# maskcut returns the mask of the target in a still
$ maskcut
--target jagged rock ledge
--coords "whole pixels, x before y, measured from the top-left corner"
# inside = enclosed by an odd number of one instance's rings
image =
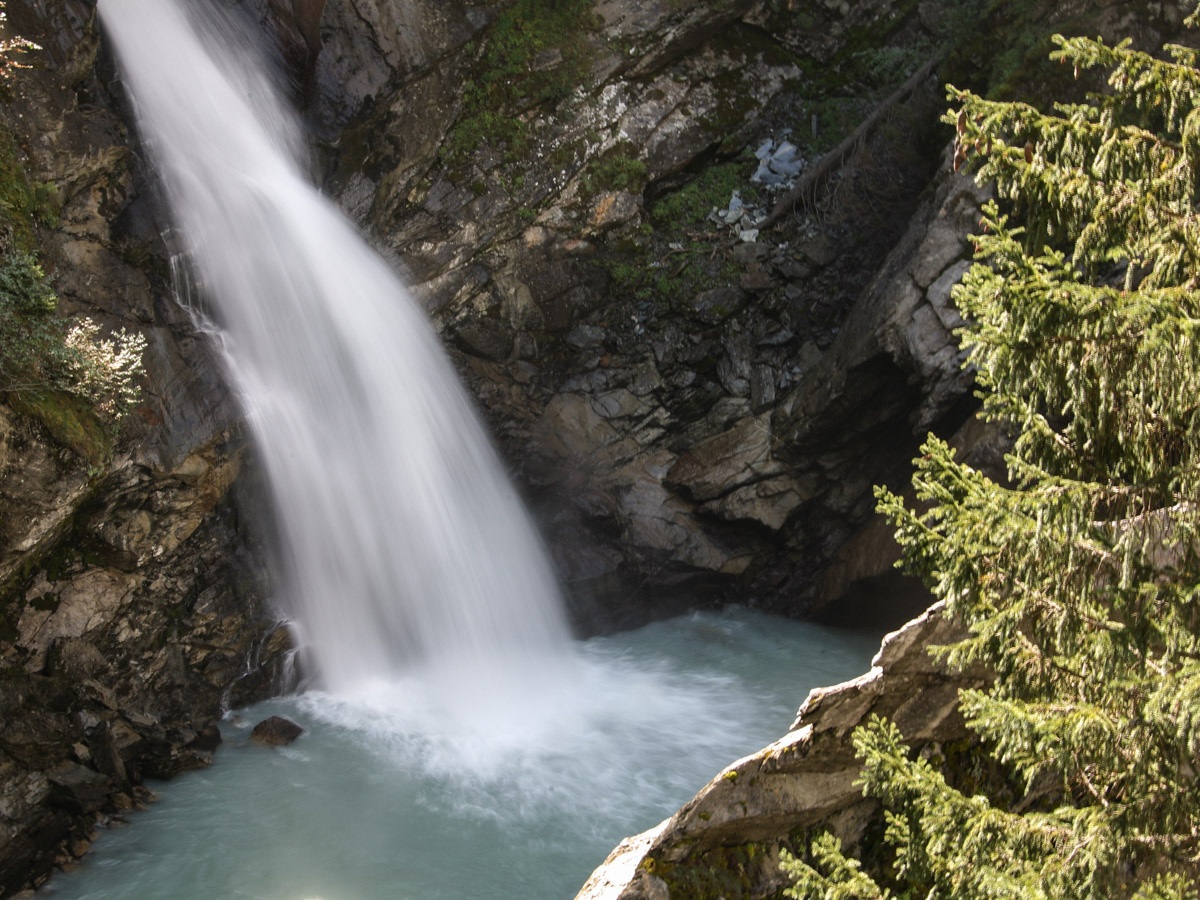
[[[940,746],[970,738],[957,706],[959,689],[982,686],[987,678],[979,672],[950,673],[930,656],[927,648],[961,639],[962,631],[942,615],[941,603],[885,638],[869,672],[843,684],[811,691],[788,734],[769,746],[726,767],[676,813],[651,830],[623,841],[585,883],[575,900],[698,900],[709,897],[761,897],[773,895],[787,884],[778,865],[779,849],[801,850],[805,833],[813,829],[831,830],[849,848],[860,842],[879,810],[855,783],[862,767],[856,762],[851,739],[853,729],[874,714],[893,720],[913,746],[932,753]]]

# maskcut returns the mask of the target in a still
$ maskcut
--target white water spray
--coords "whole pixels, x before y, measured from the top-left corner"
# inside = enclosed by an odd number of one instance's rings
[[[185,14],[182,0],[100,0],[99,11],[115,44],[146,142],[161,172],[171,207],[202,284],[227,334],[227,359],[268,472],[286,559],[285,600],[326,689],[343,691],[423,665],[456,675],[461,684],[445,686],[448,697],[536,660],[566,658],[567,628],[546,555],[431,327],[384,262],[367,247],[340,212],[308,183],[302,172],[300,130],[267,74],[214,3]]]

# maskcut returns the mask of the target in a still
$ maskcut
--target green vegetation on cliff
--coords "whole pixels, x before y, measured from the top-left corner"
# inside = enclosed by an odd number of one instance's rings
[[[37,229],[55,224],[58,195],[52,186],[30,180],[18,160],[12,136],[0,129],[0,389],[19,409],[40,419],[57,439],[98,465],[107,453],[108,439],[100,421],[115,422],[131,410],[141,394],[136,380],[141,373],[145,338],[120,329],[110,338],[101,337],[99,326],[90,319],[69,320],[57,314],[58,298],[38,259]]]
[[[513,0],[500,11],[471,74],[463,88],[463,109],[444,152],[449,163],[456,163],[485,144],[518,158],[528,150],[530,124],[524,113],[537,106],[555,104],[585,81],[592,50],[585,37],[592,24],[592,0]]]
[[[21,411],[37,417],[58,440],[97,465],[109,452],[109,425],[124,416],[137,402],[145,339],[121,329],[108,338],[101,336],[99,325],[86,318],[72,321],[57,315],[58,298],[39,260],[39,230],[57,225],[59,202],[56,186],[30,178],[22,166],[15,138],[0,125],[0,391]],[[0,41],[0,84],[8,83],[14,69],[26,67],[12,55],[38,48],[17,38]],[[5,16],[0,2],[0,23]]]
[[[1196,898],[1200,870],[1200,366],[1200,52],[1169,45],[1163,59],[1085,39],[1058,39],[1053,57],[1074,73],[1097,67],[1110,71],[1108,94],[1046,114],[1026,104],[993,102],[951,89],[958,138],[954,165],[977,164],[980,179],[995,183],[1006,214],[995,202],[986,207],[974,265],[954,295],[968,323],[961,331],[983,390],[984,416],[1009,424],[1017,439],[1002,483],[958,461],[946,443],[930,438],[916,464],[914,509],[890,491],[880,491],[880,508],[896,523],[908,568],[924,577],[970,636],[940,651],[954,668],[981,665],[996,675],[991,690],[962,692],[961,711],[987,751],[1009,774],[1008,789],[990,791],[906,747],[895,725],[879,719],[856,734],[866,792],[884,802],[887,846],[870,848],[870,866],[846,858],[829,835],[815,841],[804,858],[785,858],[796,898]]]

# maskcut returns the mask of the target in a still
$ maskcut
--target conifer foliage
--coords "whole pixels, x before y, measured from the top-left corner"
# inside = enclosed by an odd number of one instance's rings
[[[979,179],[995,183],[1000,203],[987,204],[977,240],[977,262],[954,293],[967,323],[961,335],[981,385],[985,416],[1008,424],[1016,440],[1003,484],[956,460],[947,443],[929,438],[913,479],[921,510],[880,489],[880,508],[895,522],[908,568],[923,575],[970,636],[940,651],[952,667],[981,663],[996,673],[992,689],[961,693],[963,716],[1017,790],[966,795],[942,767],[911,752],[892,723],[877,719],[855,734],[865,792],[880,799],[886,811],[886,845],[868,870],[843,855],[833,837],[819,837],[803,858],[784,857],[795,898],[1200,898],[1200,335],[1200,53],[1168,45],[1161,58],[1092,40],[1059,37],[1052,57],[1080,72],[1098,67],[1110,73],[1105,94],[1046,113],[1021,103],[996,103],[950,87],[957,135],[955,165],[976,165]]]

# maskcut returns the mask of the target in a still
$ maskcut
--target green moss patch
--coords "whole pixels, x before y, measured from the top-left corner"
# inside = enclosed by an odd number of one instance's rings
[[[42,424],[55,441],[72,450],[94,467],[104,466],[112,456],[113,431],[101,422],[91,404],[78,396],[53,390],[33,390],[10,394],[8,402],[20,413],[33,417]]]
[[[33,249],[35,242],[34,232],[37,227],[55,227],[61,207],[57,187],[51,183],[31,179],[20,162],[17,145],[12,135],[7,129],[0,127],[0,220],[10,233],[8,245],[27,250]]]
[[[595,27],[591,0],[514,0],[501,11],[488,35],[486,45],[464,87],[462,112],[450,135],[445,152],[446,163],[456,165],[484,144],[516,158],[528,152],[530,139],[529,125],[522,114],[536,107],[558,103],[586,80],[593,51],[586,35]]]
[[[636,157],[636,148],[628,141],[617,143],[601,156],[589,161],[580,179],[580,189],[585,196],[593,196],[603,191],[626,191],[632,193],[640,193],[647,182],[648,172],[646,163]]]
[[[749,175],[755,167],[749,156],[709,166],[691,181],[676,190],[661,196],[653,203],[650,212],[652,220],[657,227],[669,231],[673,229],[705,227],[707,217],[713,208],[722,208],[729,204],[733,191],[738,190],[746,203],[756,203],[759,198],[756,190],[749,181]]]

